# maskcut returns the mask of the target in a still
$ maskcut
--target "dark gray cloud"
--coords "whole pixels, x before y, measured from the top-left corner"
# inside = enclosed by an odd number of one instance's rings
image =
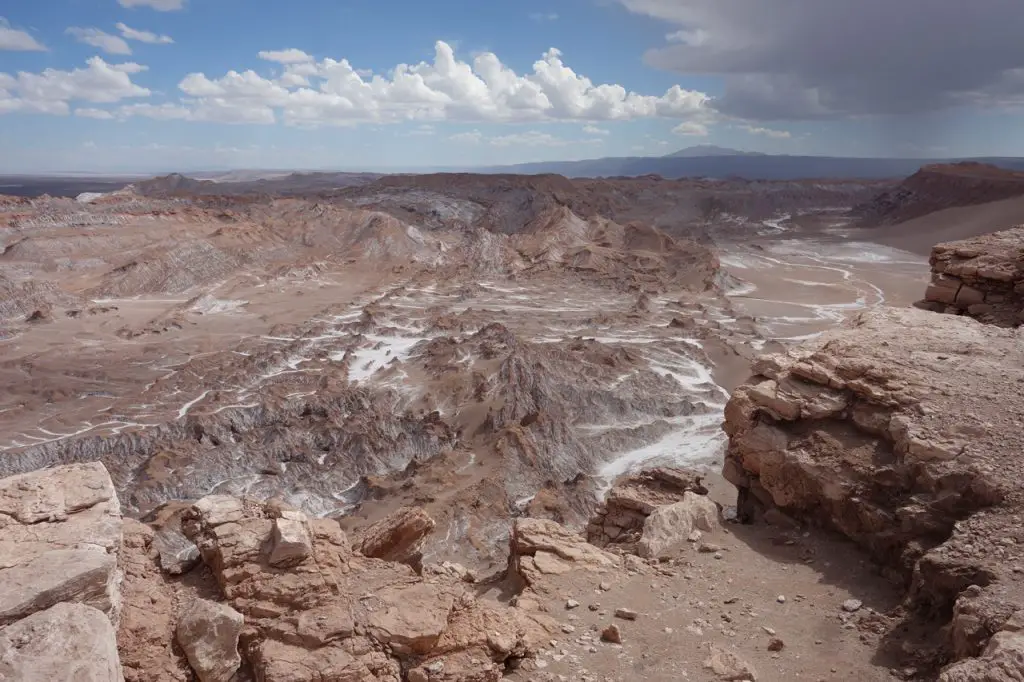
[[[723,114],[756,120],[833,118],[878,114],[912,114],[961,105],[997,107],[1024,102],[1024,0],[618,0],[631,11],[663,19],[671,25],[664,46],[653,48],[646,56],[651,65],[689,74],[722,75],[726,90],[714,104]]]

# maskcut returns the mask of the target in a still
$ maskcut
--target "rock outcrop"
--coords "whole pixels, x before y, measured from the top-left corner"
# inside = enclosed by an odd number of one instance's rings
[[[861,544],[909,585],[908,605],[918,612],[953,615],[949,648],[953,659],[980,654],[989,640],[1024,603],[1024,591],[1011,570],[1021,559],[1024,540],[1019,521],[1023,500],[1020,461],[1024,415],[1024,345],[1018,331],[981,324],[971,318],[938,315],[920,310],[879,309],[788,353],[761,357],[754,363],[754,378],[737,390],[727,406],[725,428],[731,439],[723,472],[739,489],[739,516],[746,519],[773,508],[809,523],[823,523]]]
[[[529,585],[536,583],[545,575],[557,575],[575,571],[585,570],[604,572],[621,565],[621,559],[588,543],[579,535],[551,520],[523,518],[515,520],[510,540],[510,566],[514,574],[518,575]]]
[[[964,240],[939,244],[934,247],[931,256],[932,280],[919,306],[935,311],[969,315],[987,323],[1010,327],[1018,326],[1024,322],[1024,226]]]
[[[497,680],[508,657],[528,657],[551,630],[550,625],[516,610],[478,601],[462,580],[444,571],[430,571],[420,578],[409,565],[362,556],[354,550],[335,519],[313,519],[277,503],[261,504],[225,496],[210,496],[199,501],[184,515],[183,530],[199,547],[206,565],[211,569],[228,603],[246,618],[240,644],[257,678],[269,682],[332,679],[398,680],[404,672],[442,659],[447,680]],[[304,547],[301,551],[289,552],[286,571],[275,558],[287,536],[289,547]],[[510,647],[489,646],[488,633],[497,630]],[[286,531],[279,530],[283,519],[290,522]]]
[[[0,480],[0,679],[37,680],[122,680],[113,627],[117,620],[120,606],[118,555],[121,543],[121,516],[118,500],[111,479],[101,464],[87,464],[29,473]]]
[[[619,480],[606,495],[604,503],[599,507],[587,527],[587,541],[599,547],[620,549],[625,552],[635,552],[643,534],[646,521],[650,515],[658,509],[683,501],[687,491],[703,497],[709,491],[702,483],[702,476],[686,470],[662,467],[642,472]]]

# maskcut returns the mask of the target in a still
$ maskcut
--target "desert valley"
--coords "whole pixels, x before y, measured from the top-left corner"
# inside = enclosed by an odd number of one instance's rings
[[[556,175],[291,175],[219,182],[176,175],[138,179],[108,191],[0,197],[0,477],[0,679],[337,681],[632,680],[1017,680],[1024,655],[1020,473],[1024,291],[1024,228],[1024,174],[975,163],[927,166],[904,180],[570,179]]]

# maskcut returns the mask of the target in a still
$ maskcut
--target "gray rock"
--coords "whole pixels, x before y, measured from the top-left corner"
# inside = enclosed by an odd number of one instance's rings
[[[161,569],[171,575],[177,575],[187,572],[196,566],[200,561],[200,553],[198,547],[179,531],[173,528],[163,528],[155,534],[152,545],[158,553]]]
[[[0,571],[0,627],[39,611],[47,609],[61,602],[81,602],[107,613],[111,612],[118,600],[116,557],[100,548],[81,549],[57,549],[39,555],[29,562]]]
[[[116,642],[116,634],[107,616],[92,607],[74,603],[62,603],[33,614],[0,630],[0,680],[24,682],[123,682]]]
[[[244,623],[244,617],[228,605],[200,599],[180,618],[177,626],[176,637],[190,664],[201,682],[228,682],[235,674],[241,663],[237,647],[240,633]]]

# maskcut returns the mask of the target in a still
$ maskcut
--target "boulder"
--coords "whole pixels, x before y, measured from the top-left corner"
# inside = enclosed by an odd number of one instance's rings
[[[456,661],[464,661],[468,672],[476,659],[480,676],[437,678],[457,680],[497,679],[507,659],[526,657],[538,650],[555,630],[542,619],[499,604],[479,603],[458,568],[425,571],[421,577],[409,565],[366,556],[354,551],[337,521],[325,519],[298,520],[297,511],[282,509],[280,504],[227,499],[202,499],[182,514],[182,532],[196,544],[230,606],[244,615],[243,655],[252,665],[256,679],[266,682],[317,682],[325,679],[399,681],[404,667],[410,671],[440,662],[454,675]],[[276,530],[281,520],[300,522],[308,538],[308,553],[293,553],[286,569],[276,565],[274,550],[287,535]],[[503,645],[500,649],[489,647],[490,635]]]
[[[238,641],[244,622],[243,616],[227,605],[198,598],[179,618],[176,630],[176,639],[188,658],[189,663],[201,682],[230,682],[242,662],[238,652]]]
[[[707,494],[707,489],[702,483],[702,476],[691,470],[661,467],[624,477],[616,481],[587,527],[587,541],[600,547],[614,546],[630,552],[635,551],[647,517],[658,508],[682,501],[684,493],[691,492],[701,495]]]
[[[588,543],[581,537],[553,521],[545,519],[519,518],[514,523],[510,539],[510,563],[514,572],[522,577],[528,584],[532,584],[545,574],[560,574],[575,570],[588,570],[602,572],[621,565],[619,558]]]
[[[941,311],[973,316],[984,322],[1009,327],[1019,326],[1024,320],[1024,225],[1010,229],[951,242],[941,243],[933,247],[930,260],[933,276],[919,307],[934,305]]]
[[[179,581],[167,581],[160,565],[161,557],[153,546],[155,537],[153,528],[133,519],[124,519],[124,539],[119,559],[124,578],[121,585],[121,608],[117,637],[123,674],[127,682],[187,682],[193,679],[193,674],[175,641],[176,601],[195,598],[191,593],[176,594],[176,588],[185,587]]]
[[[32,614],[0,630],[0,679],[22,682],[123,682],[114,631],[108,617],[100,611],[87,605],[75,603],[61,603]]]
[[[411,566],[419,570],[422,562],[422,550],[425,539],[435,527],[435,521],[420,507],[404,507],[358,533],[353,543],[354,548],[365,556],[403,563]]]
[[[152,541],[154,549],[158,552],[161,569],[170,575],[179,575],[193,569],[200,561],[200,554],[197,546],[189,540],[177,528],[167,527],[156,532]]]
[[[285,568],[299,564],[307,558],[312,552],[311,541],[303,520],[298,518],[279,518],[274,520],[269,561],[271,565],[280,568]]]
[[[116,620],[119,599],[118,590],[117,554],[121,544],[121,515],[118,499],[111,480],[102,464],[94,463],[53,468],[0,479],[0,626],[65,601],[81,602],[96,607]]]
[[[718,506],[707,497],[690,492],[686,492],[682,501],[657,509],[648,516],[644,524],[642,536],[638,546],[638,552],[641,557],[660,558],[675,549],[686,544],[691,533],[695,530],[710,532],[718,528]]]

